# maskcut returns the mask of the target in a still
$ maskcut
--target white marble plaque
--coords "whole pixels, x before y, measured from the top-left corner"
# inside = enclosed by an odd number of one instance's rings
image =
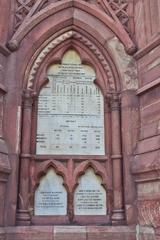
[[[49,68],[48,73],[49,83],[42,89],[39,97],[38,112],[37,143],[37,154],[45,154],[92,155],[105,155],[104,144],[104,103],[102,94],[100,90],[93,82],[96,78],[94,70],[90,66],[81,64],[81,61],[77,53],[73,50],[69,50],[64,56],[62,60],[62,64],[54,64]]]
[[[102,180],[99,176],[95,175],[94,171],[91,167],[86,171],[85,175],[81,176],[79,180],[79,184],[75,191],[74,196],[74,214],[77,215],[106,215],[106,210],[107,212],[106,205],[106,192],[104,188],[101,184]]]
[[[57,175],[53,168],[50,168],[45,176],[41,178],[40,184],[35,192],[35,198],[34,209],[35,207],[34,214],[37,215],[49,215],[47,216],[54,215],[66,215],[67,213],[67,193],[65,188],[63,185],[63,180],[61,176]]]

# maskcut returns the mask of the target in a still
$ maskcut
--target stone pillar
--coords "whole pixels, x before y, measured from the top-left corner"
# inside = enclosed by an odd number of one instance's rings
[[[28,225],[30,224],[29,205],[28,207],[29,195],[29,175],[30,157],[31,137],[31,125],[32,115],[33,95],[33,91],[31,90],[26,90],[24,93],[23,111],[22,126],[22,142],[21,153],[20,176],[19,199],[19,208],[17,218],[17,223],[20,225]]]
[[[111,159],[112,159],[113,179],[113,209],[112,220],[112,224],[119,224],[123,223],[124,219],[123,198],[122,176],[122,161],[121,140],[121,133],[120,112],[120,101],[119,94],[112,94],[110,98],[111,119],[111,128],[112,148]]]
[[[0,227],[4,226],[5,222],[5,203],[7,195],[7,184],[9,175],[11,171],[10,163],[8,157],[8,151],[7,146],[4,139],[3,132],[4,113],[4,96],[6,92],[0,87]]]
[[[122,123],[121,127],[122,131],[122,140],[123,162],[123,176],[125,201],[124,202],[126,220],[127,224],[132,225],[136,223],[137,222],[136,211],[136,189],[134,181],[133,176],[131,173],[131,164],[133,160],[134,155],[133,154],[137,143],[139,131],[139,100],[137,96],[136,97],[136,92],[137,91],[129,89],[131,90],[126,90],[121,93],[121,119]]]
[[[104,107],[104,111],[105,129],[105,141],[107,161],[106,165],[108,174],[109,174],[107,185],[107,208],[108,208],[107,212],[109,216],[110,222],[109,224],[111,224],[111,220],[113,204],[113,190],[112,173],[112,161],[110,157],[111,155],[111,131],[110,106],[110,98],[107,94],[104,99],[105,101]]]

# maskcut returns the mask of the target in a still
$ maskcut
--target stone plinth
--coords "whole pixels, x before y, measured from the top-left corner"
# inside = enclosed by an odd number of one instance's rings
[[[53,226],[55,227],[49,226],[31,226],[29,227],[9,227],[5,228],[6,234],[6,240],[60,240],[71,240],[69,239],[78,240],[118,240],[136,240],[136,236],[135,227],[118,226],[114,227],[106,226]]]

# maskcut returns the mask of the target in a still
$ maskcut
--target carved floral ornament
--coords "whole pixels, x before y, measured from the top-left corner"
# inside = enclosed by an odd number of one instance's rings
[[[102,185],[107,189],[108,176],[106,171],[103,167],[98,161],[94,160],[88,160],[84,161],[78,165],[75,169],[70,169],[72,174],[69,177],[68,174],[68,167],[65,167],[63,164],[56,160],[49,160],[45,162],[40,164],[38,168],[36,168],[35,177],[34,176],[31,180],[34,192],[35,190],[39,185],[41,177],[47,174],[48,169],[53,168],[57,174],[63,177],[64,181],[64,185],[66,189],[68,189],[69,192],[73,192],[78,184],[78,180],[81,176],[85,174],[85,173],[88,168],[92,168],[94,170],[95,174],[100,176],[102,180]],[[73,161],[73,159],[69,160],[72,161]],[[72,182],[71,180],[72,177]]]

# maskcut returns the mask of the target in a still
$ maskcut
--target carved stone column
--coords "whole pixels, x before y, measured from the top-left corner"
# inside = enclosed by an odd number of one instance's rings
[[[31,90],[26,90],[24,93],[23,109],[22,128],[22,141],[21,154],[20,175],[19,199],[19,208],[18,212],[17,221],[19,225],[29,225],[30,223],[30,218],[28,206],[29,194],[29,174],[30,156],[31,136],[31,123],[32,115],[33,95],[33,91]]]
[[[108,175],[107,190],[107,212],[109,216],[110,222],[109,224],[111,224],[111,220],[113,204],[113,191],[112,174],[112,161],[110,157],[111,155],[111,131],[110,106],[110,98],[107,94],[104,99],[104,111],[105,129],[105,141],[106,153],[105,153],[107,157],[107,161],[106,166],[109,176]]]
[[[7,147],[3,134],[4,115],[4,96],[6,93],[6,92],[3,87],[2,89],[2,85],[1,83],[0,90],[0,227],[4,226],[5,220],[5,203],[7,195],[6,196],[7,190],[7,184],[9,175],[11,171],[11,168],[10,163],[8,157],[8,151]],[[1,232],[0,234],[0,240],[1,238]]]
[[[123,200],[122,176],[122,161],[121,142],[121,138],[120,109],[120,99],[119,94],[112,94],[110,97],[111,120],[111,126],[112,146],[112,154],[111,152],[112,165],[113,173],[112,171],[113,177],[113,209],[112,220],[112,224],[120,224],[122,223],[124,219]]]

